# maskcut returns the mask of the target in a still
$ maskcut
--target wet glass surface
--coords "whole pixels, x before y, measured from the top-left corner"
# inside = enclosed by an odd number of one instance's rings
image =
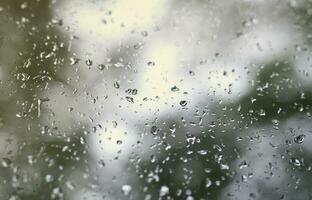
[[[308,0],[165,0],[0,0],[0,199],[16,200],[59,199],[79,200],[118,199],[184,199],[188,200],[217,199],[227,200],[268,199],[302,200],[311,199],[312,135],[311,113],[312,109],[312,63],[311,59],[312,41],[312,2]]]

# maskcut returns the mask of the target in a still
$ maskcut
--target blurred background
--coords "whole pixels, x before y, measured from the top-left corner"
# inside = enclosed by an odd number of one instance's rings
[[[312,103],[312,63],[311,59],[312,41],[312,0],[87,0],[0,0],[0,199],[17,200],[64,199],[68,200],[129,199],[135,200],[174,199],[196,200],[210,199],[239,200],[270,199],[301,200],[312,199],[312,145],[312,125],[311,121]]]

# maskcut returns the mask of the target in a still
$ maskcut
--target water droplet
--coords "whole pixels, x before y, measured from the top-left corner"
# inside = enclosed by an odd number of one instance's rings
[[[156,135],[160,132],[159,128],[155,127],[157,126],[152,126],[151,129],[151,134]]]
[[[118,124],[117,121],[113,121],[112,124],[113,122],[113,127],[116,128]]]
[[[198,154],[203,155],[207,155],[208,151],[207,153],[207,150],[201,150],[197,151]]]
[[[146,31],[142,31],[141,34],[142,36],[147,37],[148,36],[148,32]]]
[[[66,183],[65,183],[67,188],[70,190],[74,190],[75,189],[75,185],[71,182],[70,181],[66,181]]]
[[[92,60],[88,59],[86,61],[86,65],[89,66],[91,66],[93,64]]]
[[[2,158],[2,159],[1,163],[3,167],[8,168],[12,163],[12,161],[8,158]]]
[[[128,196],[130,193],[132,189],[133,188],[129,185],[123,185],[122,187],[122,191],[124,195]]]
[[[216,126],[216,123],[214,122],[212,122],[208,125],[212,128]]]
[[[126,100],[131,103],[134,103],[134,101],[133,97],[126,96]]]
[[[275,119],[273,119],[272,122],[274,126],[278,126],[279,124],[279,120]]]
[[[246,161],[245,160],[243,161],[239,164],[239,168],[241,169],[247,167],[248,165]]]
[[[148,64],[146,65],[151,66],[155,66],[155,62],[151,61],[150,61],[146,63]]]
[[[295,158],[291,158],[290,161],[294,166],[299,167],[301,166],[301,162],[297,159]]]
[[[206,168],[205,167],[204,172],[209,174],[210,173],[212,172],[212,169],[208,168]]]
[[[160,196],[162,197],[168,194],[169,194],[169,188],[166,186],[161,186],[160,191]]]
[[[99,167],[101,168],[105,167],[105,163],[104,160],[99,160],[98,163]]]
[[[138,93],[137,89],[132,89],[132,90],[131,94],[134,95],[136,95]]]
[[[303,143],[304,140],[306,136],[303,134],[301,134],[299,135],[294,138],[294,142],[298,143],[299,144]]]
[[[45,176],[45,181],[48,183],[52,182],[54,179],[54,177],[52,175],[48,174]]]
[[[69,61],[70,59],[70,64],[73,65],[77,64],[79,61],[79,59],[78,58],[70,57]]]
[[[183,108],[184,107],[187,105],[187,101],[183,100],[181,102],[180,100],[180,104]]]
[[[205,181],[205,187],[208,188],[212,185],[212,180],[211,182],[210,178],[206,178]]]
[[[118,89],[120,88],[120,84],[117,82],[115,82],[114,85],[115,88]]]
[[[221,164],[220,166],[221,170],[229,170],[229,166],[226,164]]]
[[[52,19],[51,22],[53,24],[61,26],[63,25],[63,23],[62,19]]]
[[[176,86],[172,86],[174,87],[171,87],[171,91],[174,92],[180,91],[178,90],[180,89]]]
[[[63,199],[63,195],[64,196],[62,191],[61,188],[57,187],[55,188],[53,188],[51,195],[51,199]]]
[[[107,67],[103,64],[99,64],[101,65],[98,65],[98,69],[101,70],[103,70]]]

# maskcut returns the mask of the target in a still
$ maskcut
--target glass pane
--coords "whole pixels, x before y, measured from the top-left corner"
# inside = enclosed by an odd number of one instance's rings
[[[65,0],[0,0],[0,199],[18,200],[55,199],[83,200],[114,199],[141,199],[145,200],[164,199],[271,199],[300,200],[311,199],[311,148],[312,70],[311,52],[312,48],[311,20],[312,4],[309,0],[139,0]]]

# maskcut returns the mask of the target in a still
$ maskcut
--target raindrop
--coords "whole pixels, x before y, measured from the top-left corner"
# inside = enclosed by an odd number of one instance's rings
[[[113,121],[112,124],[113,122],[113,127],[116,128],[118,124],[117,121]]]
[[[212,122],[208,125],[212,128],[216,126],[216,123],[214,122]]]
[[[204,172],[209,174],[210,173],[212,172],[212,169],[208,168],[206,168],[205,167]]]
[[[211,182],[210,178],[206,178],[205,181],[205,187],[208,188],[212,185],[212,180]]]
[[[98,69],[100,70],[104,70],[105,69],[105,65],[104,64],[100,64],[99,66],[98,64]]]
[[[278,126],[279,124],[279,120],[275,119],[274,120],[273,118],[272,123],[274,126]]]
[[[171,87],[171,91],[174,92],[180,91],[178,90],[180,89],[176,86],[172,86],[174,87]]]
[[[45,177],[45,181],[48,183],[52,182],[54,179],[54,178],[51,174],[47,174]]]
[[[67,188],[70,190],[74,190],[75,189],[75,185],[71,182],[70,181],[66,181],[66,183],[65,183]]]
[[[131,94],[134,95],[136,95],[138,93],[137,89],[132,89],[132,90]]]
[[[196,152],[200,155],[207,155],[208,151],[207,153],[207,150],[200,150]]]
[[[241,169],[244,168],[248,166],[247,162],[244,160],[239,164],[239,168]]]
[[[305,139],[305,135],[303,134],[301,134],[299,135],[294,138],[294,142],[299,144],[303,143],[304,139]]]
[[[63,21],[60,19],[52,19],[51,22],[53,24],[61,26],[63,25]]]
[[[134,103],[134,101],[133,97],[126,96],[126,100],[131,103]]]
[[[120,84],[117,82],[115,82],[114,85],[115,88],[118,89],[120,88]]]
[[[53,188],[51,196],[51,199],[63,199],[63,193],[61,189],[62,188],[57,187],[55,188]]]
[[[229,166],[225,164],[221,164],[220,166],[221,170],[229,170]]]
[[[122,191],[124,195],[128,196],[130,193],[132,189],[133,188],[129,185],[123,185],[122,187]]]
[[[183,100],[181,100],[180,103],[181,106],[184,107],[187,105],[187,101]]]
[[[160,196],[162,197],[168,194],[169,194],[169,188],[166,186],[161,186],[160,191]]]
[[[89,59],[87,59],[85,63],[86,63],[87,66],[90,66],[94,63]]]
[[[151,61],[150,61],[146,63],[148,64],[146,65],[151,66],[155,66],[155,62]]]
[[[294,166],[299,167],[301,166],[301,164],[299,160],[295,158],[291,158],[290,161]]]
[[[99,160],[98,163],[99,167],[101,168],[105,167],[105,163],[104,160]]]
[[[160,132],[159,128],[155,127],[157,126],[152,126],[151,129],[151,134],[156,135]]]
[[[1,163],[3,167],[8,168],[12,163],[12,161],[8,158],[2,158],[2,159]]]
[[[141,34],[142,36],[147,37],[148,36],[148,32],[146,31],[142,31]]]
[[[69,60],[70,60],[70,64],[73,65],[77,64],[79,61],[79,59],[78,58],[70,57]]]

